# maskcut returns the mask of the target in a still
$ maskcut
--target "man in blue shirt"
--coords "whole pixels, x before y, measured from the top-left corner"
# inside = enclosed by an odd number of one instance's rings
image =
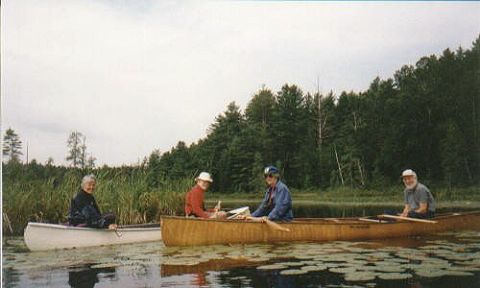
[[[266,220],[283,221],[290,221],[293,219],[292,204],[291,196],[288,187],[283,182],[279,180],[280,176],[279,170],[273,166],[269,166],[265,168],[264,173],[265,180],[268,186],[265,192],[265,195],[263,200],[259,207],[251,215],[251,220],[265,222]]]

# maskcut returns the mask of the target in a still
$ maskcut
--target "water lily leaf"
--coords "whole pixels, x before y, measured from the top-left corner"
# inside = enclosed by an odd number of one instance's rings
[[[258,266],[257,269],[262,270],[274,270],[285,269],[289,267],[284,265],[278,264],[270,264],[272,265],[268,265]]]
[[[399,280],[408,279],[413,277],[412,274],[406,273],[384,273],[380,274],[377,274],[377,275],[380,279],[387,280]]]
[[[323,271],[327,269],[327,267],[325,266],[314,265],[310,265],[308,266],[304,266],[300,268],[301,270],[310,271],[308,272],[313,271]]]
[[[330,268],[328,269],[330,272],[343,274],[356,272],[358,270],[354,267],[333,267],[335,268]]]
[[[349,273],[345,275],[345,280],[348,281],[369,281],[374,280],[376,276],[374,273],[366,272],[352,272],[354,273]]]
[[[439,269],[435,270],[421,269],[415,271],[415,274],[421,277],[431,278],[435,278],[444,276],[446,275],[445,273],[446,271]]]
[[[282,275],[299,275],[308,273],[309,272],[304,270],[298,269],[290,269],[288,270],[283,270],[279,273]]]
[[[278,264],[291,267],[302,266],[304,265],[303,262],[280,262],[282,263],[278,263]]]
[[[452,276],[474,276],[474,274],[470,272],[462,271],[455,271],[447,270],[446,272],[445,270],[445,275]]]
[[[375,271],[384,272],[396,272],[398,273],[405,272],[405,269],[401,266],[375,266]]]

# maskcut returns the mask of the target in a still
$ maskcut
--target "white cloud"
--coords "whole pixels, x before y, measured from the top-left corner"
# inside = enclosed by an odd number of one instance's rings
[[[2,124],[4,128],[11,126],[29,146],[29,156],[43,162],[51,155],[57,163],[64,163],[67,138],[70,130],[78,130],[87,136],[87,147],[101,164],[115,165],[132,163],[148,155],[153,149],[168,150],[180,140],[190,143],[203,137],[216,115],[223,112],[229,102],[236,101],[243,110],[254,92],[264,84],[276,91],[285,83],[297,84],[305,91],[315,91],[317,76],[323,91],[364,90],[377,75],[387,79],[404,64],[413,64],[422,56],[440,52],[446,48],[468,47],[479,34],[480,4],[475,2],[450,3],[442,2],[365,3],[240,1],[229,2],[99,1],[33,1],[6,1],[2,6]]]

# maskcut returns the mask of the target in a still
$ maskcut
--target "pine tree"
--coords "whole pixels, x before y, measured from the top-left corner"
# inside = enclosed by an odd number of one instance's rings
[[[13,129],[9,128],[6,132],[3,139],[3,155],[9,157],[9,162],[19,162],[19,156],[24,154],[21,152],[22,146],[22,142],[19,137],[15,132]]]
[[[68,154],[66,158],[67,161],[71,161],[73,167],[76,167],[82,164],[82,162],[84,163],[83,159],[82,154],[84,154],[86,149],[84,141],[82,144],[82,139],[84,139],[83,134],[77,131],[72,131],[67,141],[67,146],[69,149]]]

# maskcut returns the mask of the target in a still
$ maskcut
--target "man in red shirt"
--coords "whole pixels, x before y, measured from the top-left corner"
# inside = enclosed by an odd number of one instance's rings
[[[202,218],[226,218],[226,213],[222,211],[219,211],[220,208],[218,204],[214,209],[205,210],[204,201],[204,195],[213,181],[209,173],[205,172],[201,172],[196,179],[196,185],[186,194],[185,201],[185,213],[187,217],[192,216]]]

